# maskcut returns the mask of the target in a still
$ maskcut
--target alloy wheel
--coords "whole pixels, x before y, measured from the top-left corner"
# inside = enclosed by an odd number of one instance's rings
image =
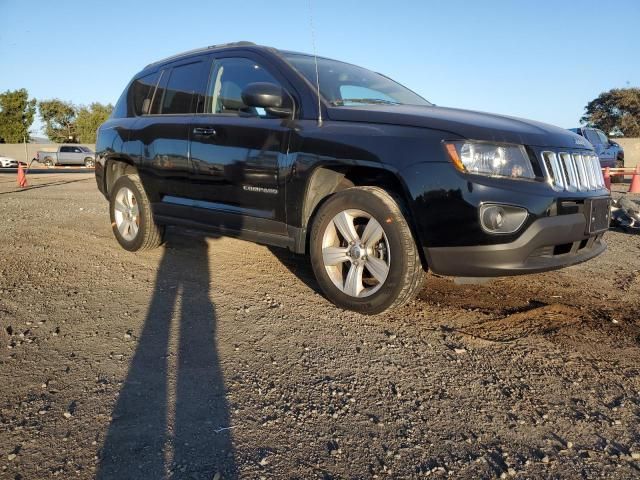
[[[324,265],[328,275],[335,286],[344,293],[350,296],[360,298],[370,296],[382,287],[389,273],[390,263],[390,251],[389,242],[383,228],[378,221],[369,214],[361,210],[349,209],[336,214],[328,224],[322,237],[322,254]]]
[[[134,194],[129,188],[123,187],[117,191],[114,203],[114,216],[117,228],[120,234],[125,240],[130,241],[134,240],[138,233],[140,227],[139,212],[139,208]]]

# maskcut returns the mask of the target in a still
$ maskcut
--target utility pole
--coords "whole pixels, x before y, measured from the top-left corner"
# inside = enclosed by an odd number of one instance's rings
[[[27,134],[23,135],[24,144],[25,158],[25,164],[29,165],[28,164],[28,157],[27,140]]]
[[[25,163],[27,166],[27,173],[31,165],[32,162],[29,161],[28,149],[27,146],[27,136],[31,136],[29,135],[33,132],[28,130],[27,134],[23,135],[24,146],[25,154]]]

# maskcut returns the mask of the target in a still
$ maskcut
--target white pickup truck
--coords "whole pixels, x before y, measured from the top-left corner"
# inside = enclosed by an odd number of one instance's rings
[[[80,145],[60,145],[57,152],[55,151],[38,151],[36,155],[37,161],[47,166],[62,165],[83,165],[90,168],[93,168],[95,164],[95,153],[87,147]]]

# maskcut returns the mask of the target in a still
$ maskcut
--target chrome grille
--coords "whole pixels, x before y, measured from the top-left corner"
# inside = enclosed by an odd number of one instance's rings
[[[597,190],[605,187],[605,184],[600,165],[599,157],[592,153],[560,152],[542,151],[542,159],[546,177],[551,186],[556,190],[562,190],[574,192],[583,192]]]

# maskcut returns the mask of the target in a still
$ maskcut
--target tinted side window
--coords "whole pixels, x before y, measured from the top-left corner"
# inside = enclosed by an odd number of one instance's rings
[[[160,76],[155,92],[151,100],[150,114],[161,114],[161,108],[168,77],[169,70],[162,70]]]
[[[130,102],[131,110],[129,116],[137,115],[141,115],[149,113],[150,104],[156,85],[160,76],[160,72],[158,72],[136,79],[132,84],[130,90]]]
[[[200,61],[195,63],[174,67],[171,71],[164,94],[162,104],[162,114],[180,114],[202,112],[202,103],[204,96],[204,84],[206,79],[205,66],[205,62]]]
[[[256,82],[266,82],[278,85],[280,84],[274,77],[261,66],[252,60],[245,58],[225,58],[217,61],[212,73],[207,100],[207,113],[236,114],[246,114],[260,116],[267,116],[266,112],[262,109],[244,106],[241,96],[242,91],[248,84]]]
[[[60,148],[60,152],[63,153],[67,153],[71,151],[70,148],[71,147],[61,146]]]

